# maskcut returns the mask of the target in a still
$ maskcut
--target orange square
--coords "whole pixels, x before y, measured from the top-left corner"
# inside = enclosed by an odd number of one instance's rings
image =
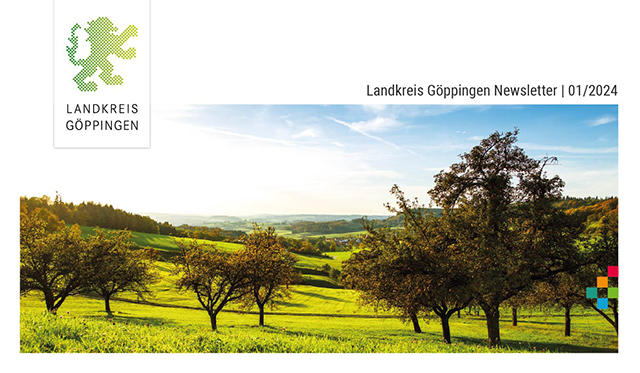
[[[608,277],[597,277],[597,287],[600,288],[607,288],[608,286]]]

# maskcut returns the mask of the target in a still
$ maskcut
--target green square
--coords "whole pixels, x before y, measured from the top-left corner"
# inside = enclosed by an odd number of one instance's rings
[[[614,288],[608,288],[608,298],[612,298],[617,299],[618,297],[618,288],[616,287]]]
[[[594,287],[590,287],[586,288],[586,298],[590,299],[594,299],[598,297],[598,289]]]

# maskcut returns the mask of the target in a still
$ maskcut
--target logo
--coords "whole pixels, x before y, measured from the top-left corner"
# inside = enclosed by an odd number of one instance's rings
[[[136,49],[131,47],[125,50],[121,47],[130,37],[137,37],[137,27],[133,25],[129,25],[122,33],[116,34],[118,28],[114,26],[113,22],[106,17],[100,17],[96,19],[88,22],[88,27],[84,29],[88,35],[87,41],[90,43],[90,53],[88,57],[81,59],[76,59],[75,57],[78,47],[78,37],[75,32],[82,27],[76,23],[71,29],[71,36],[68,40],[73,44],[66,47],[70,62],[74,65],[83,67],[82,69],[73,79],[77,85],[79,90],[84,92],[91,91],[97,91],[99,85],[94,81],[85,81],[90,78],[100,69],[99,78],[107,85],[123,85],[123,77],[119,75],[113,75],[114,67],[112,63],[108,60],[109,56],[114,55],[122,59],[128,60],[136,57]]]
[[[618,299],[618,287],[609,287],[609,278],[616,279],[618,278],[618,266],[608,266],[608,271],[607,276],[601,276],[597,277],[596,287],[586,287],[586,299],[596,299],[597,304],[596,305],[598,309],[608,309],[608,299]],[[602,289],[602,295],[604,296],[599,296],[599,290]]]
[[[54,17],[53,27],[54,43],[54,72],[53,143],[55,148],[150,148],[150,46],[150,0],[120,0],[98,1],[74,0],[56,0],[53,7]]]

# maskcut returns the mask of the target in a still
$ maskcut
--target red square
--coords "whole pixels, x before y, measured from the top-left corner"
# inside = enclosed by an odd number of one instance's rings
[[[608,266],[608,277],[618,277],[618,266]]]

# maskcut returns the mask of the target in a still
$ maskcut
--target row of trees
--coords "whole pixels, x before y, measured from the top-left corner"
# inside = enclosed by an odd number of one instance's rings
[[[32,291],[40,292],[43,296],[47,310],[55,313],[67,298],[74,295],[97,295],[104,299],[106,312],[111,313],[110,301],[115,294],[123,292],[135,292],[141,297],[150,293],[150,286],[160,278],[154,268],[154,250],[149,248],[141,250],[131,241],[131,232],[96,230],[94,235],[83,237],[78,226],[65,226],[48,210],[36,208],[30,211],[25,209],[21,212],[20,227],[20,290],[23,295]],[[283,246],[272,227],[265,229],[254,225],[254,230],[245,239],[245,248],[234,252],[224,252],[211,245],[198,240],[177,240],[181,252],[173,258],[178,289],[193,292],[201,305],[210,316],[212,329],[217,330],[217,314],[231,302],[237,302],[242,309],[259,308],[259,325],[264,325],[265,307],[275,306],[275,302],[289,296],[289,285],[300,280],[300,275],[293,269],[297,258]]]
[[[323,222],[302,221],[293,223],[288,227],[294,234],[298,233],[317,232],[315,233],[329,234],[353,232],[361,229],[361,227],[359,219],[355,219],[350,221],[342,220]]]
[[[435,186],[429,193],[431,200],[445,210],[438,218],[416,200],[408,200],[397,185],[391,191],[397,200],[395,205],[387,205],[389,211],[403,217],[404,229],[377,228],[365,220],[367,250],[354,254],[344,265],[343,280],[346,285],[359,291],[364,302],[396,310],[413,322],[415,331],[419,332],[419,316],[433,313],[441,319],[444,340],[450,343],[449,317],[471,303],[480,307],[485,313],[489,345],[495,347],[500,345],[500,309],[511,301],[516,308],[518,299],[535,299],[528,294],[548,294],[537,301],[561,305],[571,297],[571,302],[584,299],[584,282],[573,282],[591,276],[589,284],[594,281],[598,266],[617,265],[617,234],[606,224],[597,237],[581,241],[582,226],[577,215],[566,214],[557,207],[564,184],[558,176],[547,177],[546,168],[556,162],[555,158],[531,159],[516,145],[518,130],[503,134],[496,132],[461,157],[461,161],[435,176]],[[612,300],[615,318],[613,323],[617,331],[617,300]],[[564,292],[567,296],[561,300],[552,298]]]
[[[574,209],[593,205],[598,204],[606,200],[613,200],[618,198],[616,197],[580,197],[562,196],[560,201],[557,204],[560,209],[565,210]]]
[[[179,237],[184,237],[214,241],[241,242],[246,237],[246,233],[244,231],[236,230],[227,230],[216,227],[193,226],[187,225],[181,225],[178,227],[174,227],[165,222],[160,225],[160,234],[169,235]]]
[[[130,231],[118,231],[108,232],[98,229],[95,234],[84,238],[78,226],[50,225],[52,217],[47,211],[37,208],[29,212],[22,211],[20,222],[20,285],[21,295],[33,291],[38,291],[43,295],[47,310],[55,313],[68,297],[77,294],[96,294],[104,299],[106,312],[111,312],[110,299],[117,293],[128,291],[136,292],[141,296],[149,292],[149,287],[158,277],[153,265],[153,259],[146,250],[133,250]]]
[[[179,276],[177,283],[179,289],[194,293],[203,309],[207,311],[210,318],[212,330],[217,330],[217,316],[228,303],[237,302],[244,309],[250,309],[255,306],[259,311],[259,325],[264,327],[264,313],[267,306],[274,307],[277,301],[290,296],[289,286],[296,281],[299,275],[294,269],[296,257],[282,246],[273,227],[264,229],[254,224],[254,229],[245,240],[245,247],[239,251],[231,252],[220,251],[213,245],[201,244],[196,241],[178,241],[181,253],[173,258],[175,265],[175,274]]]
[[[63,202],[60,196],[57,194],[53,201],[47,196],[39,197],[21,197],[21,208],[23,207],[30,211],[38,208],[49,211],[68,224],[75,224],[87,226],[92,226],[110,229],[127,229],[133,231],[148,233],[159,233],[159,224],[149,217],[131,213],[115,208],[111,205],[103,205],[99,203],[89,202],[85,202],[78,204]]]

